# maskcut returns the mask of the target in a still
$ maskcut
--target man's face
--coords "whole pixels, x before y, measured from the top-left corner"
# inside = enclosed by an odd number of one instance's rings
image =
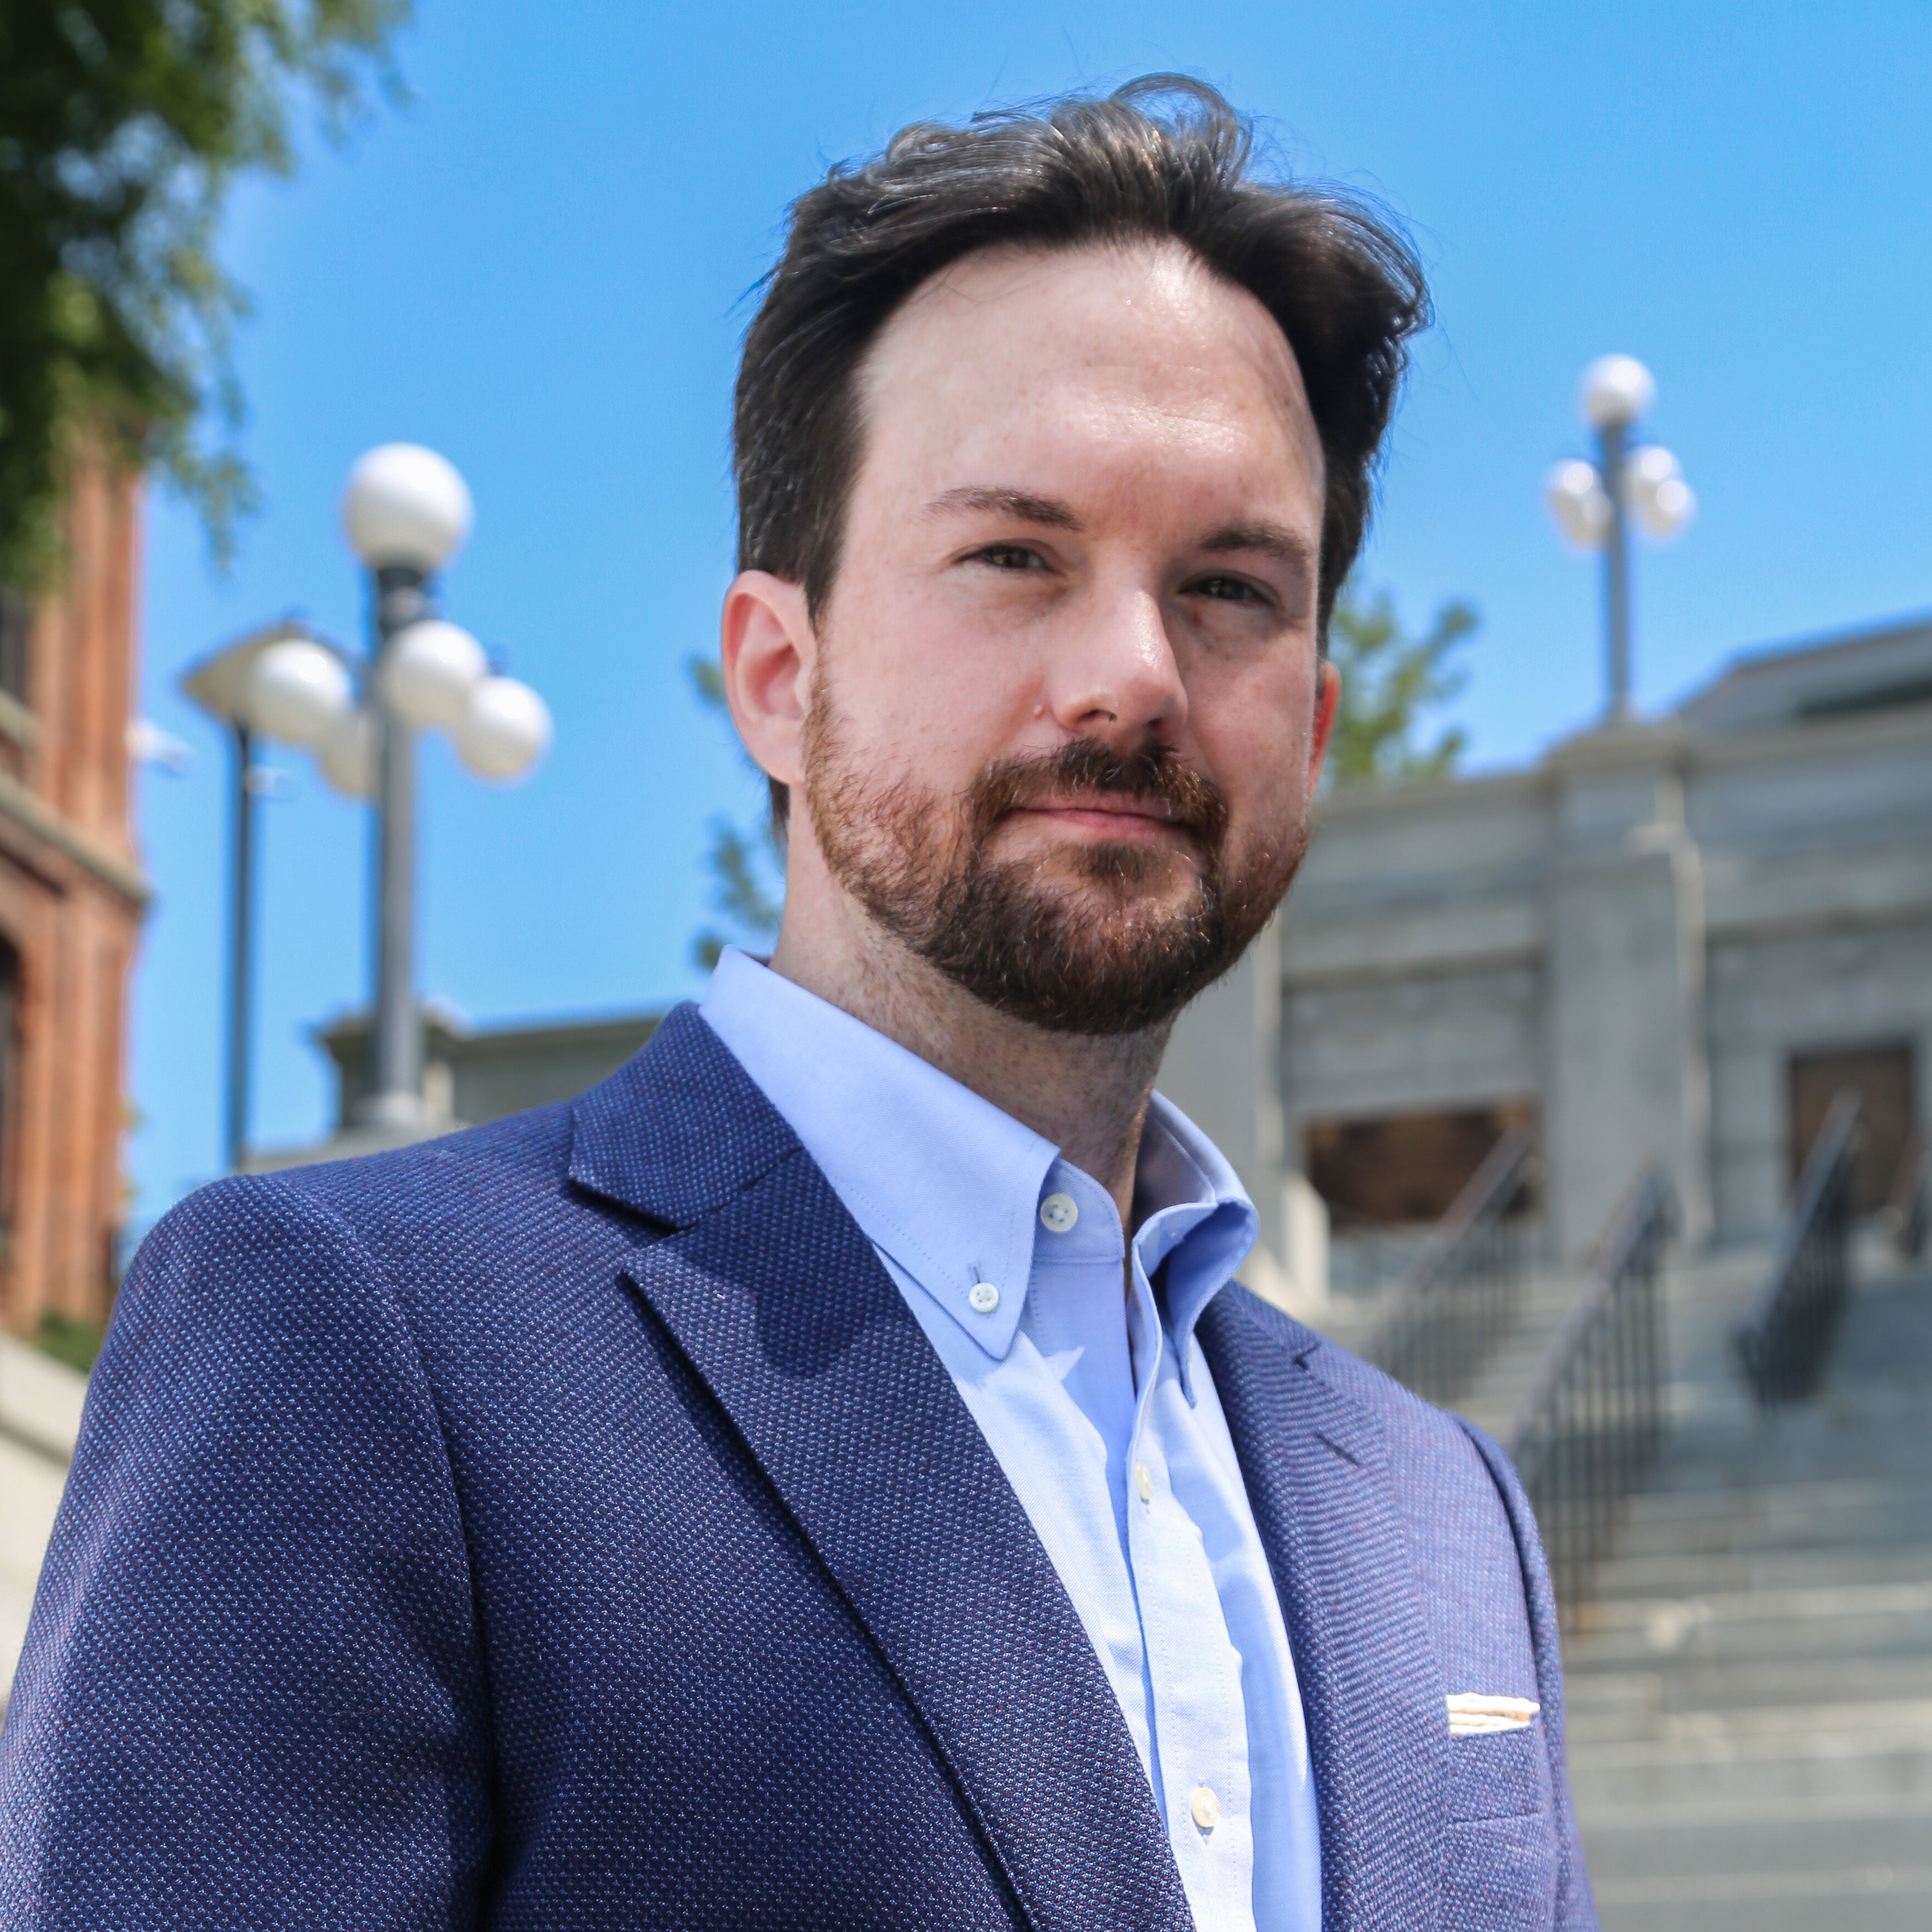
[[[1285,892],[1300,855],[1328,717],[1316,646],[1316,569],[1324,496],[1322,454],[1292,350],[1265,310],[1173,246],[1142,245],[970,256],[922,288],[889,323],[862,370],[861,452],[836,581],[819,619],[803,745],[805,810],[831,875],[883,926],[982,1000],[1036,1024],[1092,1034],[1157,1024],[1238,957]]]

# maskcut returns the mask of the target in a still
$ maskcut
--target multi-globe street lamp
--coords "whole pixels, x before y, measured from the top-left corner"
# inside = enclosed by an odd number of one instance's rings
[[[1614,721],[1628,716],[1630,706],[1630,601],[1628,520],[1631,513],[1652,536],[1664,539],[1678,535],[1695,512],[1695,499],[1674,456],[1657,445],[1632,445],[1631,432],[1655,398],[1655,381],[1643,364],[1626,355],[1610,355],[1596,359],[1585,371],[1580,398],[1582,414],[1598,435],[1598,460],[1569,460],[1556,464],[1546,480],[1546,500],[1564,535],[1580,548],[1602,550],[1604,557],[1604,614],[1608,676],[1607,718]]]
[[[370,450],[350,470],[341,510],[349,542],[370,576],[371,650],[361,659],[303,626],[285,623],[253,634],[196,667],[183,681],[188,694],[229,727],[237,748],[238,786],[228,1138],[231,1166],[244,1150],[248,1023],[250,820],[256,785],[250,748],[257,736],[310,748],[332,789],[375,804],[374,1079],[356,1124],[407,1132],[423,1125],[421,1022],[416,988],[417,736],[430,730],[447,731],[458,760],[477,777],[500,784],[524,776],[547,750],[553,730],[548,711],[536,691],[494,669],[477,640],[439,614],[436,578],[468,535],[473,508],[464,479],[442,456],[418,446],[396,443]]]

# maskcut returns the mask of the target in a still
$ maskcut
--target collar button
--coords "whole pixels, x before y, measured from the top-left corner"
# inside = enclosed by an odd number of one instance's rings
[[[1070,1194],[1057,1192],[1046,1196],[1039,1208],[1039,1220],[1049,1232],[1060,1234],[1070,1232],[1077,1222],[1079,1214],[1078,1204]]]
[[[1000,1292],[996,1286],[990,1282],[982,1281],[975,1283],[970,1291],[968,1298],[969,1305],[975,1312],[982,1316],[989,1315],[998,1309],[1000,1299]]]

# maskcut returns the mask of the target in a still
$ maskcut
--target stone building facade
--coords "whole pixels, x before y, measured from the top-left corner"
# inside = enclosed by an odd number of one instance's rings
[[[1286,1258],[1299,1176],[1327,1201],[1339,1256],[1436,1216],[1506,1124],[1526,1121],[1540,1135],[1546,1174],[1535,1210],[1552,1258],[1574,1258],[1594,1240],[1641,1167],[1660,1160],[1671,1173],[1691,1238],[1755,1241],[1774,1226],[1797,1162],[1835,1090],[1853,1085],[1864,1102],[1858,1204],[1879,1205],[1913,1136],[1932,1129],[1932,620],[1744,657],[1666,717],[1592,730],[1556,745],[1532,768],[1461,780],[1339,792],[1323,802],[1310,855],[1282,916],[1238,974],[1183,1016],[1161,1084],[1228,1145],[1263,1208],[1264,1245]]]
[[[122,1206],[124,1005],[128,976],[148,891],[132,836],[128,730],[133,704],[140,502],[137,479],[84,466],[74,477],[66,508],[65,566],[52,591],[35,602],[0,595],[0,1326],[29,1333],[48,1312],[89,1322],[104,1317],[110,1299]]]

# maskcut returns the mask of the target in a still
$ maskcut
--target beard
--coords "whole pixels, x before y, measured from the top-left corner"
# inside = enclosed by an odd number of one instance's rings
[[[878,784],[849,753],[836,709],[821,684],[804,723],[805,792],[818,842],[832,875],[880,927],[986,1006],[1046,1030],[1094,1036],[1132,1034],[1164,1024],[1237,962],[1285,896],[1307,844],[1305,819],[1229,868],[1228,803],[1219,787],[1160,746],[1123,754],[1094,739],[1075,740],[1052,752],[998,760],[984,766],[962,796],[938,798],[904,777]],[[1078,841],[1046,857],[1000,860],[988,855],[994,832],[1012,812],[1045,799],[1090,800],[1106,798],[1158,802],[1187,837],[1186,850],[1123,841]]]

